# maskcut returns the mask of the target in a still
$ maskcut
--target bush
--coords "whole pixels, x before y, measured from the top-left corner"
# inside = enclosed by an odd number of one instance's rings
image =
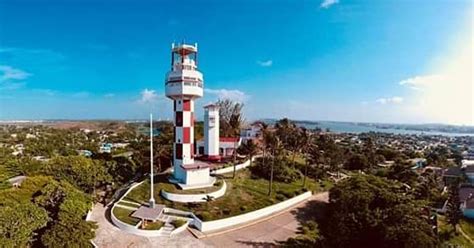
[[[203,212],[202,212],[199,214],[197,214],[197,217],[203,221],[206,221],[211,220],[211,214],[209,212],[205,211]]]
[[[279,190],[278,189],[277,194],[283,195],[286,198],[290,198],[294,197],[296,192],[293,191]]]
[[[240,210],[243,212],[245,212],[247,209],[247,207],[245,206],[240,206]]]
[[[231,212],[232,211],[228,209],[224,209],[223,212],[224,215],[229,215]]]
[[[295,181],[301,178],[301,172],[290,165],[290,161],[284,158],[276,158],[275,160],[273,177],[275,181],[290,183]],[[270,178],[271,165],[272,163],[271,159],[267,159],[265,164],[263,164],[261,159],[256,161],[255,166],[249,167],[253,176],[269,180]]]
[[[276,198],[278,201],[282,201],[286,200],[286,197],[282,194],[278,194],[277,193]]]
[[[176,219],[172,221],[171,224],[176,228],[180,227],[185,224],[186,224],[187,221],[180,219]]]
[[[214,183],[214,186],[219,187],[223,185],[221,184],[223,184],[221,180],[217,181]]]

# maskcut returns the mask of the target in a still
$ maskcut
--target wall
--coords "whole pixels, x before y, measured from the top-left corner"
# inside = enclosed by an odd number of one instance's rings
[[[470,220],[474,220],[474,209],[464,209],[463,211],[463,215],[467,218],[472,219]]]
[[[215,175],[226,174],[224,173],[229,173],[233,172],[234,169],[233,166],[229,166],[229,167],[224,168],[212,171],[211,170],[211,174]],[[243,169],[249,166],[250,166],[250,160],[248,160],[244,162],[244,163],[236,165],[236,171]],[[254,156],[252,159],[252,161],[253,161],[257,160],[255,159],[261,156]]]
[[[215,199],[221,197],[225,194],[227,186],[225,181],[223,179],[223,184],[221,188],[218,190],[214,192],[207,194],[180,194],[170,193],[163,190],[161,190],[161,194],[164,198],[174,202],[206,202],[206,200],[207,196],[211,196]]]
[[[265,217],[269,216],[290,207],[299,203],[311,197],[312,193],[309,191],[287,200],[264,208],[240,215],[218,220],[204,222],[200,220],[196,217],[192,224],[199,230],[203,232],[212,231],[233,226],[252,221]]]
[[[195,169],[186,171],[186,184],[190,185],[201,184],[205,184],[209,183],[210,179],[210,172],[209,168],[202,168],[200,169]]]

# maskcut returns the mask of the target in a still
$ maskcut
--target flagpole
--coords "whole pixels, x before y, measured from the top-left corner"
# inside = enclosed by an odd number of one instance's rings
[[[153,164],[153,123],[152,125],[153,118],[151,112],[150,115],[150,197],[149,204],[151,208],[155,208],[154,189],[154,183]]]

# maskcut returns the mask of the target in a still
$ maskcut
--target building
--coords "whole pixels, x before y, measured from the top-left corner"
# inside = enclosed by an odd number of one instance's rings
[[[461,209],[463,213],[464,216],[471,219],[474,219],[474,187],[470,186],[464,186],[459,188],[459,196],[461,204]]]
[[[177,44],[179,45],[172,44],[171,59],[171,70],[167,73],[165,83],[165,91],[167,97],[173,100],[174,116],[173,173],[173,177],[172,181],[178,184],[181,188],[186,189],[197,188],[211,186],[214,182],[216,178],[210,177],[210,171],[209,164],[201,162],[194,162],[194,101],[203,96],[203,74],[197,70],[197,54],[198,50],[197,45]]]
[[[256,123],[253,123],[248,127],[241,130],[240,135],[243,141],[245,142],[248,140],[254,140],[260,138],[262,135],[262,123],[258,122],[254,122]]]
[[[203,153],[205,157],[209,160],[213,160],[215,161],[220,159],[220,155],[219,150],[220,146],[219,131],[220,126],[219,125],[219,106],[215,104],[209,104],[204,107],[205,110],[204,115],[204,140]]]

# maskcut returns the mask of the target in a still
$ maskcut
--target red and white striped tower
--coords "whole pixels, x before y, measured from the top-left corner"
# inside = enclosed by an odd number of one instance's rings
[[[171,57],[171,70],[167,73],[165,86],[166,96],[174,101],[174,127],[174,178],[178,183],[186,185],[196,185],[205,184],[210,181],[209,170],[209,166],[203,163],[195,162],[194,157],[194,100],[203,96],[203,74],[197,70],[197,44],[193,45],[181,44],[175,45],[173,42]]]

